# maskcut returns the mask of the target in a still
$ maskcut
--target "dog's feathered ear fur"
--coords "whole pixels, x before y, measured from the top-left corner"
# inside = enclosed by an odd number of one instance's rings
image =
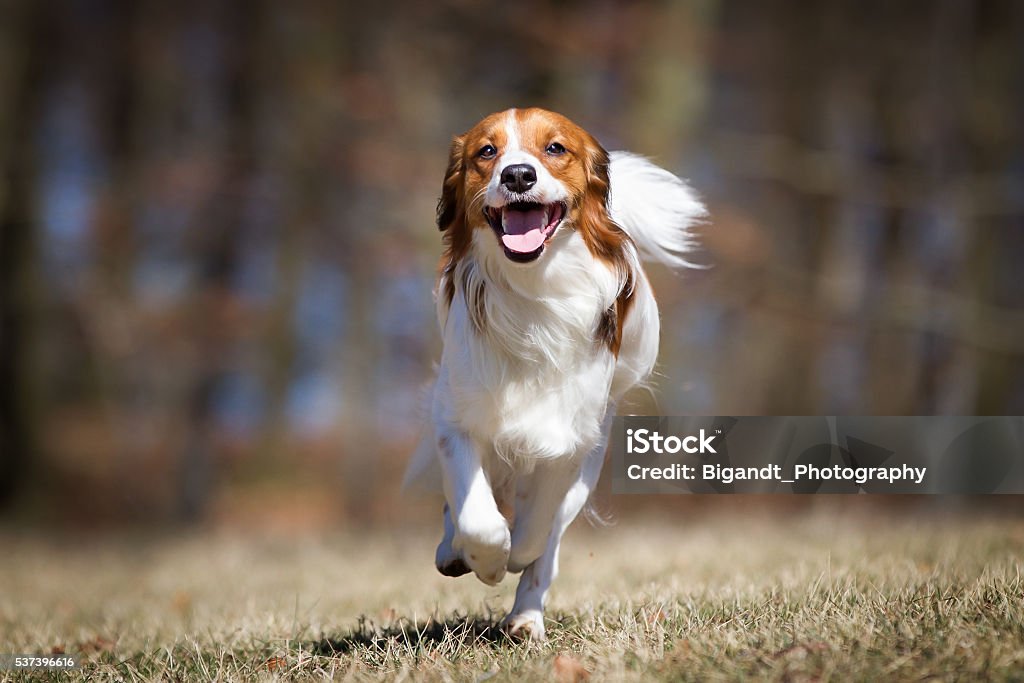
[[[609,154],[595,138],[587,134],[585,139],[584,154],[584,160],[588,178],[588,188],[598,193],[605,201],[608,195],[610,179],[609,174]]]
[[[635,282],[634,262],[628,256],[627,245],[630,239],[620,226],[615,223],[609,209],[611,192],[610,157],[606,150],[593,138],[587,135],[584,148],[584,161],[587,177],[587,185],[579,208],[578,231],[593,256],[605,262],[617,273],[619,280],[619,292],[613,305],[603,313],[596,333],[599,340],[606,344],[611,352],[617,356],[620,349],[625,320],[632,306]]]
[[[579,230],[585,242],[595,256],[609,262],[615,261],[622,253],[621,245],[629,239],[612,220],[608,210],[610,193],[609,156],[605,149],[593,138],[587,135],[584,150],[584,160],[587,176],[587,185],[580,207]]]
[[[437,225],[439,230],[443,232],[464,220],[463,210],[460,195],[462,191],[464,167],[463,157],[464,141],[462,137],[456,136],[453,140],[450,147],[448,164],[443,183],[441,196],[437,206]]]

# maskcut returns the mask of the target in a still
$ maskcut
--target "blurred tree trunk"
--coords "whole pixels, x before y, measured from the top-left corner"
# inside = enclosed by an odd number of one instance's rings
[[[37,399],[34,358],[36,305],[39,299],[34,212],[34,151],[35,129],[47,66],[45,11],[41,3],[5,3],[0,6],[0,22],[4,27],[5,57],[17,66],[9,72],[11,80],[3,97],[4,103],[0,131],[8,133],[0,141],[0,167],[3,179],[0,189],[0,508],[8,506],[25,482],[28,470],[39,450],[36,413]]]
[[[298,351],[295,329],[294,313],[300,294],[303,263],[309,248],[309,234],[315,221],[315,192],[309,177],[310,160],[315,153],[316,145],[309,138],[309,125],[295,126],[287,139],[264,139],[258,141],[262,164],[282,177],[287,197],[282,205],[275,229],[274,271],[275,290],[269,309],[262,342],[267,352],[260,369],[260,380],[265,389],[267,401],[263,423],[257,439],[257,462],[265,468],[288,449],[288,393]],[[260,76],[260,116],[281,125],[307,109],[297,79],[289,77],[304,70],[295,63],[302,57],[287,29],[290,7],[270,3],[266,8],[260,52],[254,54],[251,69]],[[311,36],[303,47],[316,45]]]
[[[215,402],[218,389],[233,368],[232,354],[237,336],[229,321],[234,296],[232,280],[237,269],[246,225],[246,203],[243,198],[250,188],[253,172],[252,151],[259,146],[253,118],[259,26],[265,11],[263,3],[247,3],[236,0],[214,14],[227,44],[222,47],[227,75],[225,84],[229,97],[225,110],[227,135],[222,152],[220,186],[211,198],[211,206],[203,211],[198,262],[200,266],[200,295],[192,320],[198,334],[199,364],[188,399],[189,433],[182,456],[179,513],[183,521],[195,521],[205,514],[214,483],[216,446]]]

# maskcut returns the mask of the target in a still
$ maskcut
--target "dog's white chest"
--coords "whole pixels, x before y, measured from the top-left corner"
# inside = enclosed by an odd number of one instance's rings
[[[535,315],[530,326],[499,338],[504,329],[476,329],[459,300],[450,313],[448,335],[458,338],[446,340],[443,367],[450,392],[451,416],[467,432],[480,441],[491,444],[500,455],[508,457],[560,457],[587,449],[597,441],[606,408],[615,361],[613,355],[593,341],[593,323],[583,324],[588,316],[580,316],[580,325],[566,325],[564,320],[546,320],[543,315]],[[486,323],[500,325],[501,321],[490,319]]]

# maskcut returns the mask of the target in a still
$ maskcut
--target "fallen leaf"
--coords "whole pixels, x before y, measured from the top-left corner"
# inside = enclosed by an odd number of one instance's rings
[[[647,614],[646,621],[648,625],[655,625],[655,624],[667,621],[668,617],[663,610],[659,608],[655,611]]]
[[[178,591],[172,596],[171,603],[173,609],[183,615],[188,613],[190,611],[192,604],[192,595],[185,591]]]
[[[553,670],[555,679],[560,683],[579,683],[589,679],[590,673],[579,660],[569,655],[563,654],[558,654],[553,661]]]
[[[77,648],[80,653],[87,654],[113,651],[116,645],[116,641],[105,638],[101,636],[97,636],[91,640],[80,642]]]

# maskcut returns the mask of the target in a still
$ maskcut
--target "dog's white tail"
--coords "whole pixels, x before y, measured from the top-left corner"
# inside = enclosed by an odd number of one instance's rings
[[[652,163],[645,158],[628,152],[610,152],[610,184],[609,209],[612,218],[635,242],[642,257],[674,267],[695,267],[685,257],[695,244],[689,229],[706,215],[706,210],[692,189],[678,177]]]

